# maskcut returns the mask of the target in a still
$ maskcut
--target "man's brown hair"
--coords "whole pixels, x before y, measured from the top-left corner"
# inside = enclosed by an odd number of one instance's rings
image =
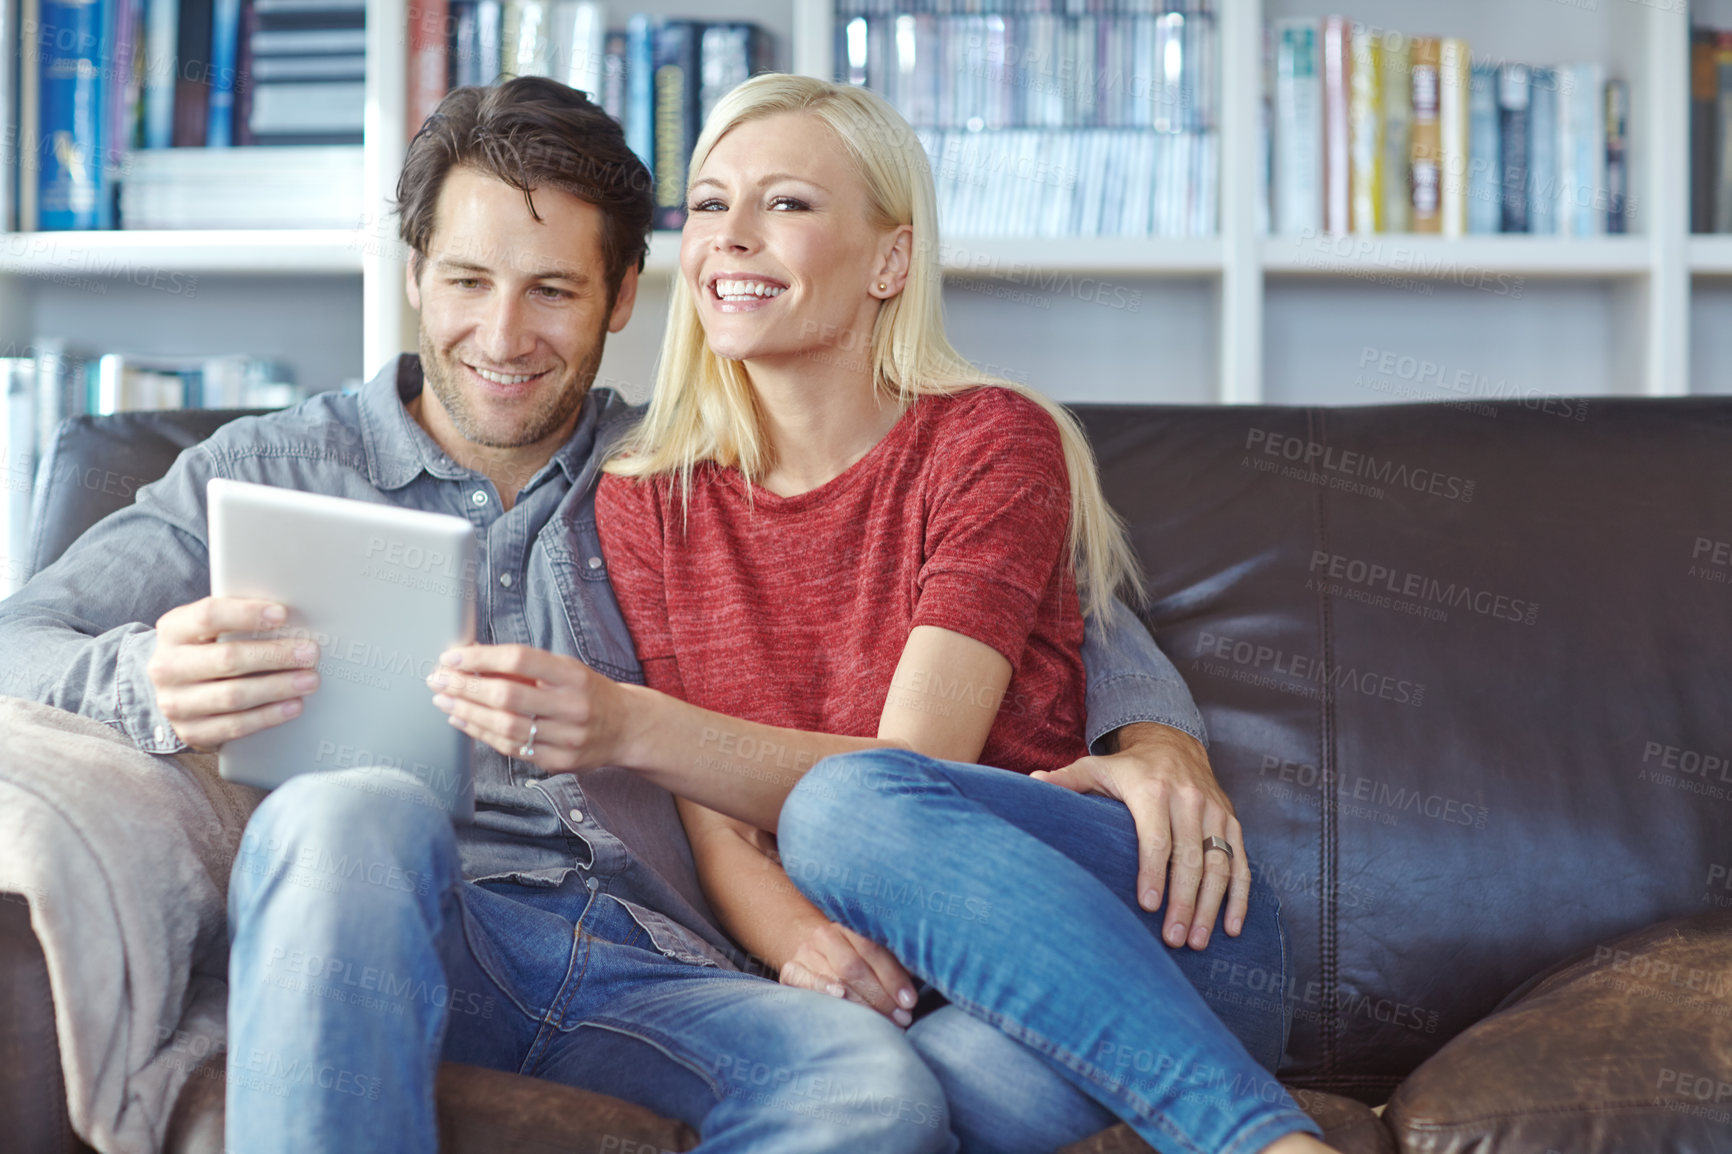
[[[443,99],[408,146],[395,200],[401,239],[412,249],[415,275],[428,254],[439,194],[451,169],[467,166],[521,190],[531,214],[538,221],[532,194],[540,188],[556,188],[598,207],[603,215],[602,246],[610,307],[628,268],[643,269],[654,203],[650,172],[627,145],[620,125],[583,93],[546,77],[517,77],[493,87],[458,87]]]

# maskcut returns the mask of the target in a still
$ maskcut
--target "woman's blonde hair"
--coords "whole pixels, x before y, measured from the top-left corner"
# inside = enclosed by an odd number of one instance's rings
[[[744,82],[718,102],[695,145],[687,173],[695,179],[718,140],[740,124],[789,112],[818,117],[832,129],[865,185],[871,226],[882,231],[912,225],[911,261],[903,291],[880,305],[869,346],[875,388],[905,409],[921,396],[953,394],[984,386],[1002,387],[1034,401],[1054,419],[1061,437],[1069,480],[1071,552],[1084,611],[1101,615],[1116,590],[1140,598],[1140,577],[1122,524],[1103,496],[1091,448],[1076,421],[1067,411],[1027,385],[982,373],[954,350],[944,333],[935,194],[926,154],[910,126],[890,104],[870,90],[794,75],[765,73]],[[681,494],[688,493],[693,467],[704,460],[737,469],[750,480],[763,475],[773,464],[751,382],[742,363],[712,353],[685,277],[676,277],[652,397],[644,420],[622,440],[605,471],[625,476],[678,475]]]

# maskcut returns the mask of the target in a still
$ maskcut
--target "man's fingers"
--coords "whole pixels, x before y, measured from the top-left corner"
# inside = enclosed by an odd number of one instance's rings
[[[1169,798],[1169,810],[1172,828],[1170,879],[1166,900],[1166,916],[1163,931],[1163,941],[1175,948],[1185,944],[1192,927],[1205,864],[1202,853],[1202,807],[1200,797],[1182,792]]]
[[[1157,785],[1134,790],[1126,800],[1135,826],[1139,848],[1139,862],[1136,886],[1138,900],[1143,909],[1152,912],[1160,908],[1174,846],[1175,831],[1170,798],[1167,790]]]
[[[157,697],[159,708],[171,722],[195,721],[249,711],[259,707],[299,698],[316,690],[320,682],[319,675],[311,668],[294,671],[159,687]]]
[[[1252,883],[1252,873],[1244,844],[1241,824],[1236,817],[1229,816],[1227,823],[1227,839],[1234,849],[1234,854],[1225,925],[1229,936],[1239,936],[1247,915],[1249,895]]]
[[[1189,939],[1189,946],[1200,951],[1208,945],[1222,901],[1228,890],[1234,863],[1239,856],[1236,850],[1232,858],[1219,850],[1205,848],[1203,852],[1204,873]],[[1211,812],[1205,820],[1205,829],[1225,829],[1225,823],[1220,812]]]
[[[157,620],[156,630],[160,638],[174,644],[194,644],[213,641],[222,633],[264,631],[280,627],[286,619],[286,607],[274,602],[256,599],[208,597],[173,609]]]
[[[302,702],[295,698],[243,711],[217,715],[174,724],[176,733],[189,747],[202,752],[214,752],[226,743],[278,725],[300,715]]]
[[[1054,784],[1078,793],[1093,793],[1097,787],[1096,778],[1078,761],[1051,771],[1041,770],[1032,772],[1029,776],[1034,779]]]
[[[317,664],[320,656],[319,646],[310,640],[278,639],[268,640],[178,644],[159,648],[152,658],[151,675],[156,686],[192,685],[293,669],[309,669]]]

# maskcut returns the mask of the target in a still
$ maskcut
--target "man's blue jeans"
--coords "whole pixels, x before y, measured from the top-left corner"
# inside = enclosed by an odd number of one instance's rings
[[[230,888],[231,953],[226,1145],[231,1154],[436,1151],[434,1077],[440,1058],[522,1073],[615,1095],[689,1123],[702,1134],[704,1151],[796,1152],[862,1150],[935,1154],[956,1149],[940,1085],[896,1026],[866,1008],[745,974],[679,962],[660,954],[625,908],[573,875],[556,889],[461,880],[452,824],[431,793],[405,775],[372,769],[298,776],[269,795],[249,823]]]
[[[1000,1150],[1046,1149],[1120,1117],[1163,1154],[1252,1154],[1290,1131],[1319,1132],[1270,1073],[1282,1055],[1290,978],[1275,900],[1257,887],[1243,933],[1234,939],[1217,930],[1207,951],[1173,950],[1160,941],[1161,917],[1134,904],[1137,838],[1126,806],[1003,771],[938,761],[904,750],[883,748],[825,759],[808,772],[782,809],[778,835],[783,865],[800,889],[832,918],[882,944],[951,1004],[913,1027],[911,1038],[939,1075],[965,1147]],[[1009,1036],[1022,1044],[1021,1061],[1007,1062],[992,1035]],[[995,1066],[967,1059],[975,1049],[998,1056]],[[1050,1086],[1056,1071],[1069,1095]]]

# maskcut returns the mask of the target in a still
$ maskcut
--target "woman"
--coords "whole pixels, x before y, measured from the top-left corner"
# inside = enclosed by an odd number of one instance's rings
[[[1131,553],[1100,492],[1089,451],[1074,421],[1032,391],[976,373],[942,337],[932,181],[911,129],[869,91],[770,74],[743,84],[718,105],[694,151],[678,282],[651,408],[604,478],[596,502],[606,564],[648,680],[545,724],[539,741],[586,747],[570,764],[610,761],[644,769],[697,754],[710,780],[677,790],[702,882],[724,927],[793,983],[841,996],[878,989],[898,1024],[909,1025],[917,1005],[904,962],[952,1003],[915,1022],[910,1038],[945,1081],[965,1149],[1049,1149],[1123,1117],[1160,1150],[1321,1151],[1312,1125],[1203,1003],[1159,942],[1161,919],[1129,900],[1137,840],[1124,806],[1035,784],[1019,774],[1047,775],[1083,756],[1082,619],[1133,579]],[[940,853],[931,825],[895,850],[883,877],[930,852],[943,868],[882,886],[869,840],[840,866],[854,815],[896,847],[903,820],[944,808],[963,851]],[[531,719],[470,712],[470,732],[514,754]],[[826,756],[779,812],[787,787]],[[991,887],[1005,877],[1022,879],[1009,897]],[[998,1084],[970,1083],[985,1068]]]

